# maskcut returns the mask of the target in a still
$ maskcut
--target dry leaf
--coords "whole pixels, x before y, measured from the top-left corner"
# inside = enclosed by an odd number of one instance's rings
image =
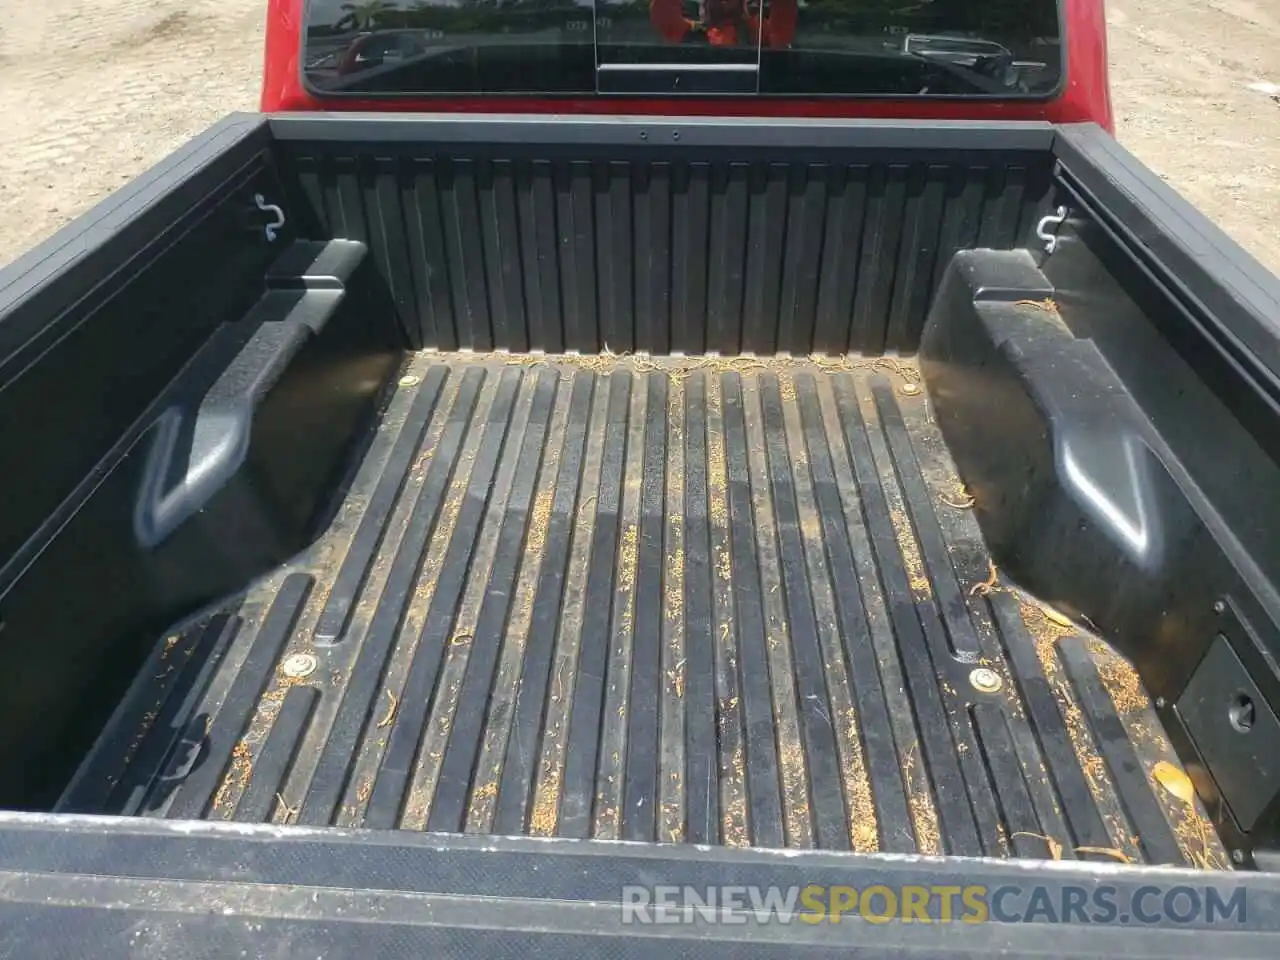
[[[1187,804],[1193,804],[1195,797],[1194,786],[1186,773],[1171,763],[1165,761],[1161,761],[1154,766],[1152,773],[1155,780],[1159,783],[1170,793]]]
[[[1054,623],[1064,627],[1073,627],[1074,623],[1067,617],[1053,608],[1045,604],[1041,604],[1041,610],[1045,617]]]
[[[1079,846],[1074,848],[1075,853],[1089,853],[1107,856],[1127,864],[1133,862],[1129,856],[1122,851],[1116,848],[1112,848],[1091,846]]]
[[[1043,840],[1048,847],[1052,859],[1056,861],[1061,861],[1064,848],[1063,844],[1050,836],[1026,831],[1019,831],[1011,835],[1015,837],[1022,836],[1032,837]]]

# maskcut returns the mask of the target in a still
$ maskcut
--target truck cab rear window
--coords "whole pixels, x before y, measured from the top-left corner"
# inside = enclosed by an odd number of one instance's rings
[[[369,94],[502,93],[589,93],[595,90],[593,6],[568,0],[415,0],[406,3],[393,0],[313,0],[308,4],[304,50],[304,77],[320,92]]]
[[[720,92],[740,95],[839,96],[975,96],[1007,98],[1048,96],[1058,88],[1062,72],[1058,0],[584,0],[310,0],[307,11],[303,69],[308,83],[321,94],[584,94],[623,91],[642,93]]]

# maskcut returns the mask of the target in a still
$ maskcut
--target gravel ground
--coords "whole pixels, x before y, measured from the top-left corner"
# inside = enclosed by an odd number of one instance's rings
[[[5,107],[0,127],[0,265],[12,259],[229,111],[256,108],[265,4],[260,0],[11,0],[0,24],[0,101]],[[1109,14],[1113,87],[1120,140],[1275,272],[1280,273],[1280,60],[1274,38],[1280,34],[1280,0],[1109,0]]]

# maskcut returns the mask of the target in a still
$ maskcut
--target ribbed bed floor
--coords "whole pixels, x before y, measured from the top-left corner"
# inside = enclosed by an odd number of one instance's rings
[[[167,636],[65,798],[61,808],[174,817],[637,840],[1006,856],[1084,856],[1227,867],[1222,849],[1204,815],[1153,784],[1152,765],[1176,758],[1128,663],[994,577],[914,367],[903,361],[653,360],[613,357],[545,359],[424,353],[413,358],[331,529],[305,556],[252,586],[241,602]]]

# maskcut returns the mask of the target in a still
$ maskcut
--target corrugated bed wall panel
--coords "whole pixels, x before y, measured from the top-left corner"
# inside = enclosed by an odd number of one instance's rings
[[[1025,245],[1048,204],[1050,171],[1045,157],[968,154],[958,159],[857,157],[850,162],[666,159],[499,159],[476,156],[411,156],[398,152],[337,155],[335,144],[299,144],[282,159],[296,176],[301,228],[323,238],[355,238],[369,243],[411,346],[477,350],[755,354],[913,353],[941,271],[955,251],[979,246],[1006,249]]]

